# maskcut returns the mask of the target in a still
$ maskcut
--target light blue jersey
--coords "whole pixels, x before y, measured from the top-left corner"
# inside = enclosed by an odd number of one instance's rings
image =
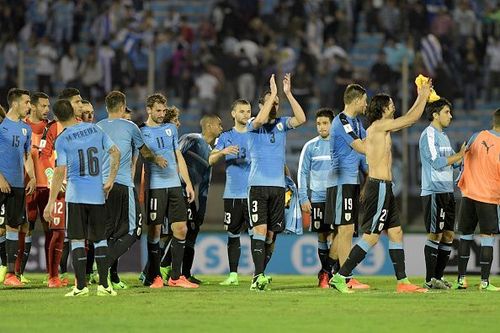
[[[248,148],[248,133],[246,132],[240,133],[233,128],[230,130],[222,133],[216,142],[215,149],[220,151],[230,146],[234,145],[238,146],[239,150],[238,155],[225,155],[226,173],[226,181],[223,199],[242,199],[247,198],[248,188],[248,180],[250,169],[250,158]]]
[[[115,182],[126,186],[133,187],[134,185],[131,174],[132,158],[135,149],[139,149],[145,144],[140,130],[133,122],[123,119],[117,118],[119,119],[104,119],[96,124],[107,134],[119,149],[121,153],[119,169],[116,177]],[[110,158],[108,154],[104,155],[103,174],[103,180],[106,181],[109,176],[110,168]]]
[[[104,204],[105,200],[103,188],[103,175],[102,170],[104,157],[114,144],[107,134],[94,124],[88,123],[78,123],[63,130],[56,140],[55,145],[57,166],[66,166],[67,181],[66,196],[66,202],[88,204]]]
[[[297,178],[299,188],[298,188],[300,204],[302,204],[309,200],[308,195],[308,190],[310,190],[310,203],[320,203],[326,201],[326,192],[331,165],[330,148],[329,138],[324,139],[319,136],[309,141],[304,145],[300,155]]]
[[[153,127],[143,126],[140,129],[143,135],[144,143],[152,150],[154,154],[159,155],[166,159],[168,164],[166,168],[162,168],[151,162],[145,162],[146,172],[149,182],[149,189],[163,189],[181,186],[180,180],[177,168],[176,155],[175,151],[179,149],[178,142],[178,133],[175,125],[168,123]]]
[[[431,125],[422,132],[420,137],[419,144],[420,157],[422,166],[421,170],[422,174],[421,191],[421,197],[435,193],[454,193],[453,170],[453,165],[447,166],[447,158],[455,153],[451,146],[448,136],[443,132],[438,130]]]
[[[351,143],[358,139],[362,140],[366,137],[366,133],[361,122],[358,118],[351,118],[342,112],[333,119],[330,131],[330,140],[331,170],[329,187],[345,184],[360,184],[359,171],[364,169],[363,164],[366,164],[365,160],[363,155],[357,152],[351,147]]]
[[[279,117],[272,123],[267,123],[256,130],[253,126],[253,122],[254,118],[250,119],[246,126],[249,134],[248,145],[250,153],[251,164],[248,185],[250,186],[285,187],[285,179],[284,172],[285,162],[286,132],[293,128],[290,124],[291,117]]]
[[[25,154],[31,154],[31,137],[32,131],[29,125],[22,121],[13,121],[6,117],[0,125],[0,171],[11,187],[20,188],[24,188],[24,160]]]

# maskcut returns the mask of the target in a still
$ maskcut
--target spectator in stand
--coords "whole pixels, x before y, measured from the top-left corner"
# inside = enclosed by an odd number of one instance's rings
[[[453,18],[456,24],[457,24],[458,32],[460,38],[459,42],[463,42],[466,38],[471,37],[476,35],[476,30],[478,27],[478,22],[476,16],[474,12],[471,8],[468,0],[461,0],[459,4],[455,9],[453,13]]]
[[[4,63],[6,72],[5,85],[7,88],[19,86],[17,84],[18,58],[18,48],[17,43],[15,37],[12,35],[7,38],[3,51]]]
[[[454,28],[454,24],[453,20],[450,15],[448,9],[445,7],[439,11],[438,15],[435,16],[431,24],[430,30],[432,34],[436,36],[441,42],[447,44],[451,44],[452,38],[452,33]]]
[[[50,96],[54,96],[54,92],[52,82],[52,78],[55,73],[56,68],[57,52],[47,37],[43,37],[40,42],[36,48],[36,71],[38,83],[38,91],[47,92]]]
[[[379,25],[384,33],[388,36],[395,36],[399,33],[401,26],[401,12],[397,5],[395,0],[388,0],[386,4],[383,9],[379,11],[378,16],[379,21]]]
[[[60,77],[65,87],[74,87],[78,86],[78,70],[80,61],[76,54],[76,50],[75,46],[70,44],[71,45],[66,46],[64,54],[60,61],[59,70]]]
[[[340,62],[341,66],[335,76],[335,84],[334,97],[333,108],[337,110],[343,110],[344,106],[344,102],[343,97],[345,90],[349,84],[354,83],[353,78],[353,71],[352,66],[347,58],[341,58]]]
[[[69,0],[57,0],[53,5],[50,12],[53,20],[52,28],[55,42],[59,44],[64,41],[67,42],[71,42],[73,37],[74,9],[74,2]]]
[[[239,73],[237,80],[238,94],[238,98],[244,99],[248,101],[252,101],[255,97],[256,89],[256,85],[254,73],[254,67],[251,61],[246,55],[244,50],[240,49],[239,55],[237,59],[237,73]]]
[[[463,74],[464,88],[464,103],[463,107],[466,111],[470,111],[474,110],[476,106],[475,102],[477,98],[477,87],[479,83],[479,63],[474,50],[468,50],[467,54],[466,54],[462,68],[464,70]]]
[[[190,44],[192,44],[194,40],[194,32],[188,21],[187,17],[185,16],[181,16],[180,23],[180,34],[183,40]]]
[[[309,101],[313,94],[313,89],[314,85],[312,76],[311,72],[307,70],[305,62],[299,62],[295,72],[292,78],[293,80],[292,92],[299,105],[303,107],[304,111],[307,115],[309,108]]]
[[[487,52],[489,76],[489,81],[487,91],[487,97],[486,97],[488,101],[495,100],[500,98],[498,91],[500,88],[500,38],[490,37],[487,48]],[[497,94],[494,93],[497,92]]]
[[[202,115],[215,113],[215,108],[217,93],[218,88],[219,90],[219,82],[215,76],[209,73],[205,65],[201,74],[195,80],[195,86],[198,93],[198,101],[200,110]]]
[[[377,61],[373,65],[370,70],[369,82],[373,85],[371,87],[373,91],[375,91],[392,95],[392,90],[391,84],[393,81],[393,72],[390,66],[387,64],[385,52],[384,53],[381,49],[378,53]]]
[[[111,91],[113,87],[112,84],[113,81],[112,76],[112,70],[113,64],[115,57],[115,52],[109,44],[106,39],[103,44],[99,47],[98,54],[98,60],[102,67],[103,80],[102,85],[106,94]]]
[[[98,60],[95,49],[91,49],[82,63],[80,67],[79,72],[81,78],[82,90],[82,96],[86,99],[93,100],[95,95],[93,93],[93,89],[97,89],[97,95],[100,95],[101,91],[100,86],[103,77],[101,65]]]

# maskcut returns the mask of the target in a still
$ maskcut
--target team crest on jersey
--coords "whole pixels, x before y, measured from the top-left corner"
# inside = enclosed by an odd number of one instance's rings
[[[345,216],[345,221],[350,221],[352,216],[351,213],[345,213],[344,218]]]
[[[27,129],[23,128],[22,129],[22,133],[25,137],[27,134]]]
[[[155,221],[157,216],[157,213],[155,212],[151,212],[150,215],[150,219],[153,221]]]
[[[440,221],[439,228],[442,230],[444,227],[444,221],[442,221],[441,223]]]
[[[384,223],[380,223],[378,229],[378,231],[382,231],[384,227]]]
[[[279,131],[283,131],[283,124],[282,123],[278,123],[277,126],[276,126]]]
[[[59,217],[55,217],[53,221],[54,225],[57,226],[60,224],[60,219]]]
[[[168,136],[172,136],[172,132],[171,129],[166,129],[165,132],[167,135]]]
[[[255,223],[258,221],[258,214],[253,214],[251,215],[252,219],[252,222]]]

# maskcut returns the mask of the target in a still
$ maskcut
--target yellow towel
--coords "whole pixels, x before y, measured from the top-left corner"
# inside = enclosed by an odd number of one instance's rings
[[[430,79],[421,74],[419,74],[415,80],[415,84],[420,88],[420,86],[426,81]],[[437,94],[433,88],[431,88],[431,92],[428,99],[428,102],[434,102],[440,99],[440,96],[438,95]]]

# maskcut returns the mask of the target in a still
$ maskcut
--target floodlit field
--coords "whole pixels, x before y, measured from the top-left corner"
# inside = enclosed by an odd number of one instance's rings
[[[43,275],[27,275],[35,282],[23,290],[8,290],[1,286],[0,295],[2,311],[1,324],[2,332],[64,332],[127,332],[131,331],[154,332],[243,332],[350,332],[354,331],[375,332],[497,332],[500,328],[500,293],[478,292],[479,276],[469,277],[469,289],[465,291],[436,291],[425,294],[402,295],[394,293],[394,277],[361,277],[362,281],[372,285],[372,290],[343,295],[333,290],[317,289],[315,277],[301,276],[274,276],[270,292],[249,292],[250,277],[240,278],[240,287],[222,287],[217,284],[222,280],[222,276],[203,276],[209,283],[194,291],[165,288],[158,290],[151,290],[140,285],[135,274],[122,275],[131,286],[129,290],[119,292],[118,297],[96,297],[96,286],[91,286],[91,296],[83,298],[64,298],[65,289],[47,289],[42,284]],[[492,283],[500,286],[500,277],[493,277]],[[421,279],[413,278],[414,282],[422,283]]]

